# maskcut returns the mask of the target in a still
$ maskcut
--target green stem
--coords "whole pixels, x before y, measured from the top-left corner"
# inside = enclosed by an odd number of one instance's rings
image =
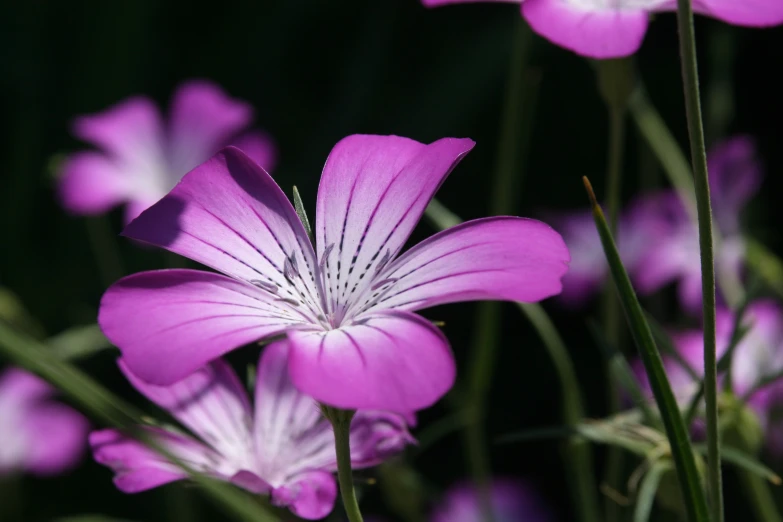
[[[692,168],[693,170],[699,231],[702,283],[704,336],[704,365],[708,456],[707,454],[708,484],[712,522],[724,521],[722,483],[720,460],[720,433],[718,423],[718,408],[717,404],[718,386],[717,378],[715,277],[713,251],[712,217],[699,89],[696,50],[691,0],[678,0],[677,16],[678,20],[681,61]]]
[[[621,203],[622,170],[625,142],[625,119],[628,99],[633,81],[632,63],[627,60],[602,61],[598,64],[599,86],[607,107],[609,119],[609,139],[607,157],[607,207],[610,229],[616,236]],[[621,323],[619,302],[613,291],[611,282],[607,280],[602,299],[603,328],[608,344],[619,350],[621,343]],[[610,487],[618,489],[622,478],[624,455],[620,448],[612,447],[608,451],[605,481]],[[609,412],[614,413],[620,409],[620,399],[618,383],[610,377],[607,388]],[[606,519],[610,522],[620,520],[621,508],[613,499],[606,497],[605,504]]]
[[[344,508],[349,522],[363,522],[354,489],[351,465],[350,440],[350,431],[351,421],[355,412],[323,406],[326,417],[331,421],[334,432],[338,471],[338,479]]]
[[[494,517],[490,493],[490,482],[491,468],[484,430],[485,410],[497,356],[498,340],[502,313],[498,302],[482,302],[479,307],[475,328],[475,335],[471,350],[472,358],[468,404],[466,409],[467,421],[464,432],[467,459],[478,493],[484,522],[492,522]],[[494,215],[510,214],[513,209],[521,177],[517,169],[521,141],[524,145],[529,140],[521,140],[521,124],[532,104],[523,104],[525,89],[525,67],[532,37],[531,29],[521,20],[516,23],[509,65],[508,82],[506,88],[497,158],[496,172],[492,188],[490,213]]]
[[[545,310],[538,303],[518,303],[518,307],[531,323],[541,339],[554,365],[559,382],[562,396],[562,415],[566,426],[577,426],[582,423],[585,415],[576,373],[568,350],[562,338]],[[594,474],[592,452],[589,444],[585,439],[574,436],[569,439],[564,448],[563,459],[567,468],[567,476],[577,508],[577,515],[584,522],[596,522],[600,521]]]
[[[740,479],[754,511],[758,522],[783,522],[783,519],[778,511],[776,504],[766,480],[749,471],[743,470],[739,472],[740,474]]]

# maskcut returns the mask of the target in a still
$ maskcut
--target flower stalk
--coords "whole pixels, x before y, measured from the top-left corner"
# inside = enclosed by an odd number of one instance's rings
[[[354,489],[351,465],[350,438],[350,427],[355,411],[338,409],[323,405],[323,412],[332,424],[334,431],[338,471],[338,478],[342,501],[349,522],[363,522]]]
[[[717,398],[718,392],[716,342],[716,304],[712,220],[712,216],[699,88],[692,5],[691,0],[677,0],[677,15],[678,21],[681,61],[689,139],[691,151],[691,160],[694,177],[701,263],[704,334],[704,374],[706,407],[708,488],[712,522],[724,521],[721,469],[720,462],[720,437]]]

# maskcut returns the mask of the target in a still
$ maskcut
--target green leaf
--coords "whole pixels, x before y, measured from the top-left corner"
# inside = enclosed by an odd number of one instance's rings
[[[144,425],[143,415],[139,410],[122,400],[76,367],[67,362],[55,358],[49,347],[17,331],[0,320],[0,354],[6,356],[14,363],[38,375],[52,384],[80,405],[82,409],[97,419],[113,427],[124,430],[127,434],[149,447],[182,469],[218,504],[240,521],[249,522],[276,522],[279,520],[263,508],[247,494],[226,483],[220,482],[198,473],[160,445],[144,431],[140,427]]]
[[[616,348],[610,344],[604,335],[593,321],[588,321],[588,327],[596,342],[606,359],[611,372],[617,382],[628,392],[637,408],[639,408],[646,420],[653,425],[658,421],[657,417],[649,406],[648,401],[639,386],[638,381],[625,358]]]
[[[641,484],[637,497],[633,518],[633,522],[646,522],[649,520],[658,487],[662,477],[666,471],[670,470],[672,466],[670,462],[661,460],[654,463],[646,474]]]
[[[71,328],[55,336],[51,337],[46,341],[56,358],[63,360],[71,360],[86,357],[113,346],[106,338],[101,331],[98,325],[89,325]]]
[[[682,493],[689,517],[692,522],[708,522],[709,518],[706,497],[701,481],[691,446],[690,438],[666,374],[661,357],[656,346],[650,329],[626,271],[601,209],[597,202],[589,182],[585,176],[583,180],[591,201],[593,215],[614,282],[627,318],[632,335],[640,353],[666,431],[682,489]]]
[[[763,245],[755,240],[747,240],[746,261],[753,271],[759,274],[764,281],[781,297],[783,297],[783,261]]]
[[[310,238],[311,242],[313,241],[313,233],[301,196],[296,186],[293,186],[293,198],[295,210],[303,225],[307,233]]]
[[[749,472],[764,479],[777,486],[781,485],[781,477],[772,470],[748,454],[735,448],[727,446],[723,446],[721,450],[722,460],[734,465],[741,469]],[[706,454],[707,450],[706,444],[701,443],[699,444],[694,444],[694,449],[702,454]]]

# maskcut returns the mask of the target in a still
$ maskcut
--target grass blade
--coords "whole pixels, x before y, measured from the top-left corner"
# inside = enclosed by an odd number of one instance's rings
[[[635,342],[641,354],[644,365],[669,441],[681,486],[688,517],[691,522],[707,522],[709,518],[706,497],[697,468],[688,432],[664,369],[662,360],[653,339],[651,331],[624,267],[602,211],[597,202],[590,183],[585,176],[583,180],[591,201],[593,215],[616,287]]]
[[[666,461],[661,461],[654,463],[643,479],[638,493],[633,518],[633,522],[648,522],[652,509],[659,484],[664,473],[671,469],[671,463]]]

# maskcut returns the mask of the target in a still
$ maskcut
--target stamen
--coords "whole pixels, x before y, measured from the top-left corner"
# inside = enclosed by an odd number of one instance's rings
[[[391,257],[391,253],[389,249],[388,248],[376,267],[375,272],[376,274],[382,270],[390,260],[392,256]]]
[[[399,280],[397,279],[399,278],[387,278],[377,282],[372,285],[370,291],[374,291],[382,287],[387,284],[393,283]]]
[[[299,276],[297,261],[294,253],[293,253],[285,259],[283,269],[283,274],[286,279],[289,283],[293,284],[293,280]]]
[[[297,307],[301,305],[301,302],[295,299],[287,297],[278,297],[278,298],[274,300],[279,301],[287,303],[293,306]]]
[[[278,292],[278,287],[276,284],[257,279],[248,281],[253,285],[258,287],[261,289],[269,292],[276,295]]]

